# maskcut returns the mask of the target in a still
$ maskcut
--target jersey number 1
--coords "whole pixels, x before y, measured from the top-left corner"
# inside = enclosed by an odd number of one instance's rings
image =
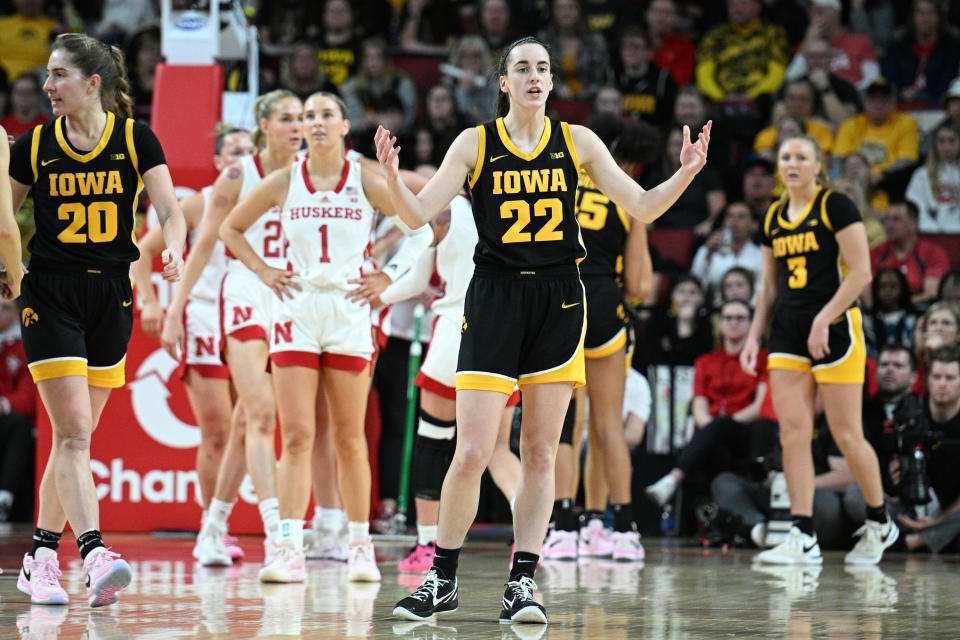
[[[112,202],[93,202],[86,206],[80,203],[63,203],[58,208],[58,220],[69,220],[67,227],[60,232],[57,237],[62,243],[84,243],[88,242],[99,243],[110,242],[116,238],[118,230],[118,212],[117,205]],[[86,233],[80,232],[86,225]]]
[[[536,241],[536,242],[563,240],[563,232],[556,229],[562,221],[562,202],[556,198],[538,199],[533,205],[533,216],[544,217],[549,214],[549,218],[535,235],[523,230],[529,223],[531,219],[530,204],[523,200],[513,200],[503,202],[500,207],[500,215],[502,219],[508,219],[516,217],[516,220],[502,236],[502,243],[514,243]]]

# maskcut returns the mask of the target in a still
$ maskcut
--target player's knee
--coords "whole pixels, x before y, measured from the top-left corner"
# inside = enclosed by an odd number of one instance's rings
[[[312,425],[304,421],[293,421],[283,425],[282,436],[282,444],[284,453],[295,455],[303,455],[308,454],[312,451],[314,435]]]
[[[333,429],[333,435],[332,439],[338,460],[354,460],[358,458],[366,459],[367,455],[367,448],[365,436],[362,428],[338,427],[335,425],[331,425]]]
[[[545,442],[534,442],[530,443],[521,443],[521,450],[520,457],[522,466],[529,472],[540,474],[552,474],[555,466],[555,449],[551,443]]]
[[[76,426],[59,430],[57,440],[57,447],[60,452],[68,453],[89,452],[91,441],[91,431],[89,427],[84,428],[81,424]]]

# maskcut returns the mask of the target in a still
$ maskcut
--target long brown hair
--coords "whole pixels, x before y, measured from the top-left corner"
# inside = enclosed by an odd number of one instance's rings
[[[101,78],[100,97],[103,108],[122,118],[132,118],[133,99],[129,96],[130,86],[123,51],[117,47],[109,45],[85,34],[77,33],[65,33],[57,36],[51,47],[51,51],[62,49],[69,53],[73,64],[77,66],[86,79],[96,74]]]
[[[940,172],[945,162],[937,150],[937,143],[936,139],[939,132],[945,130],[950,131],[960,139],[960,126],[949,120],[945,120],[935,127],[931,135],[932,142],[925,165],[932,193],[935,198],[939,198],[940,188]],[[957,164],[957,158],[953,162]]]
[[[507,60],[512,50],[517,47],[526,44],[536,44],[542,46],[550,57],[550,49],[544,42],[533,36],[528,36],[514,41],[505,47],[502,52],[498,63],[497,72],[497,76],[506,76],[508,71],[507,66]],[[496,109],[496,117],[505,117],[509,111],[510,106],[509,95],[501,90],[498,95]]]

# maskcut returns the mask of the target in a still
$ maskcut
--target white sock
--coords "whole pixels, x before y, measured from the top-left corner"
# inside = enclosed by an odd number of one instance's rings
[[[12,506],[14,499],[14,495],[10,491],[4,490],[0,490],[0,505],[8,507]]]
[[[335,509],[320,507],[315,507],[315,523],[321,529],[327,532],[335,533],[340,531],[347,520],[345,511],[341,509]]]
[[[212,498],[207,513],[207,523],[218,530],[227,531],[227,521],[233,509],[233,503],[222,501]]]
[[[284,519],[279,521],[279,538],[281,542],[291,542],[295,550],[302,550],[303,546],[303,531],[304,521],[300,519]]]
[[[425,546],[431,543],[435,543],[437,536],[438,525],[422,525],[418,523],[417,525],[418,537],[418,545]]]
[[[361,542],[369,538],[369,522],[365,521],[363,522],[348,522],[348,539],[350,543]]]
[[[267,537],[277,538],[280,520],[279,513],[278,498],[269,498],[259,501],[258,507],[264,526],[264,531]]]

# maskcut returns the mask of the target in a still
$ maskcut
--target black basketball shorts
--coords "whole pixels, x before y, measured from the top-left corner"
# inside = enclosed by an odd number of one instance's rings
[[[511,395],[516,385],[522,388],[525,384],[555,382],[571,382],[575,388],[585,383],[583,344],[586,328],[586,299],[576,266],[548,269],[539,269],[536,273],[491,271],[478,268],[467,291],[462,324],[456,383],[458,389],[492,390]]]
[[[121,388],[125,382],[125,356],[133,325],[133,301],[130,279],[126,270],[87,269],[65,270],[50,270],[32,267],[24,279],[19,300],[23,347],[34,382],[72,375],[86,376],[91,387]]]
[[[808,350],[807,343],[812,322],[818,311],[808,311],[778,307],[774,313],[769,342],[768,370],[783,369],[810,372],[816,381],[822,383],[856,384],[864,382],[866,353],[862,325],[862,317],[859,308],[849,308],[829,325],[828,342],[830,353],[822,359],[814,360]]]
[[[585,340],[585,357],[593,359],[603,358],[625,347],[628,341],[630,323],[624,309],[624,299],[622,289],[615,279],[604,277],[589,277],[583,279],[588,303],[587,328]]]

